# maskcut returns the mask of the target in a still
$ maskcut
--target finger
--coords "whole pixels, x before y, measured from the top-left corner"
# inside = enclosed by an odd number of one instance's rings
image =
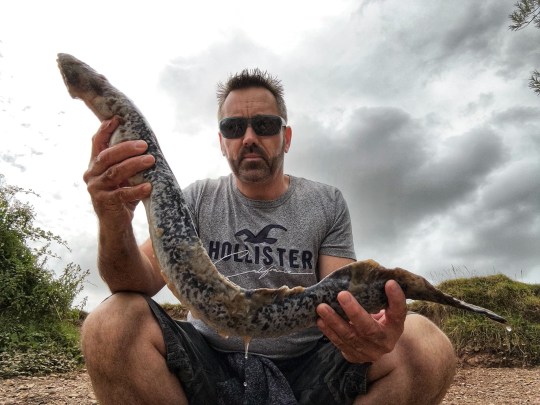
[[[104,191],[96,192],[92,197],[99,202],[98,209],[101,212],[124,210],[124,204],[136,205],[142,199],[149,197],[151,190],[151,183],[143,183],[136,186],[119,188],[113,191]]]
[[[90,165],[89,169],[93,175],[98,175],[102,173],[112,166],[115,165],[120,164],[129,159],[142,154],[147,150],[148,146],[146,142],[141,140],[137,140],[135,141],[126,141],[103,150]],[[150,163],[150,160],[140,159],[130,163],[138,162],[141,163]]]
[[[322,304],[317,307],[317,312],[323,321],[326,328],[331,330],[343,339],[348,340],[355,338],[351,335],[355,332],[351,330],[350,323],[344,319],[332,308],[326,304]]]
[[[151,190],[151,183],[143,183],[139,185],[132,187],[127,187],[119,189],[121,202],[130,203],[142,200],[150,196]]]
[[[337,347],[342,351],[347,351],[347,344],[341,334],[335,330],[339,329],[343,332],[347,327],[346,322],[329,306],[325,304],[322,304],[317,307],[317,312],[320,317],[317,321],[317,325],[326,337]],[[353,333],[350,329],[350,324],[346,333]],[[345,339],[351,340],[353,336],[346,336]]]
[[[109,146],[109,142],[112,135],[116,129],[119,125],[119,120],[116,116],[108,120],[103,121],[100,127],[96,133],[92,138],[92,145],[90,161],[92,161],[97,157],[100,152],[104,150]]]
[[[320,317],[319,320],[324,333],[329,332],[329,334],[341,336],[351,332],[350,329],[350,324],[344,320],[341,316],[337,314],[333,308],[326,304],[320,304],[317,308],[317,312]],[[342,340],[340,336],[339,340]]]
[[[347,321],[339,315],[329,306],[325,304],[321,304],[317,309],[318,314],[324,322],[327,329],[330,329],[344,341],[354,345],[356,344],[359,338],[371,340],[374,343],[384,338],[383,333],[377,322],[372,317],[358,302],[348,291],[343,291],[338,294],[338,301],[349,321]]]
[[[358,302],[350,292],[346,291],[341,291],[338,295],[338,300],[346,315],[354,327],[363,334],[373,329],[376,325],[374,322],[373,318]]]
[[[129,185],[128,180],[147,168],[152,167],[155,163],[155,158],[151,155],[143,155],[130,158],[120,162],[107,168],[103,173],[99,174],[100,169],[92,169],[86,172],[84,177],[87,182],[89,192],[93,194],[94,191],[105,190],[113,190],[119,187],[124,187]]]
[[[363,313],[361,321],[356,318],[356,324],[352,321],[346,321],[337,314],[332,308],[325,304],[318,305],[317,311],[320,317],[317,322],[318,327],[341,352],[346,359],[351,362],[362,362],[375,361],[389,351],[388,346],[385,341],[385,335],[379,324],[362,308]],[[348,297],[340,292],[341,298],[338,294],[338,299],[341,305],[348,307],[352,304],[348,301]],[[359,305],[351,295],[351,300]],[[354,318],[353,313],[347,316]],[[351,306],[357,309],[356,305]]]
[[[386,322],[395,324],[403,326],[407,313],[406,298],[401,288],[397,282],[393,280],[389,280],[385,285],[385,292],[387,296],[388,300],[388,307],[385,312],[386,316]]]
[[[377,320],[362,307],[354,297],[348,291],[343,291],[338,294],[338,300],[345,313],[349,320],[347,327],[349,330],[349,334],[343,335],[343,329],[336,331],[346,342],[357,349],[361,348],[365,356],[367,356],[372,360],[377,358],[388,352],[391,344],[393,347],[393,342],[389,342],[387,332]],[[384,315],[380,315],[379,319],[382,319]]]
[[[379,313],[373,314],[371,314],[372,318],[375,320],[380,320],[385,314],[385,310],[383,309],[378,312]]]
[[[318,325],[322,332],[343,352],[355,352],[366,347],[366,344],[373,351],[379,352],[379,349],[369,341],[365,341],[362,334],[357,327],[350,322],[344,319],[329,306],[325,304],[321,304],[317,309],[319,316]],[[366,313],[366,317],[370,318],[369,314]],[[370,320],[373,324],[376,321]]]
[[[343,338],[325,323],[326,322],[321,317],[317,321],[317,325],[327,338],[338,348],[345,359],[352,363],[362,363],[375,361],[384,354],[377,347],[373,348],[368,344],[358,339],[352,344],[344,339],[351,339],[349,338]]]

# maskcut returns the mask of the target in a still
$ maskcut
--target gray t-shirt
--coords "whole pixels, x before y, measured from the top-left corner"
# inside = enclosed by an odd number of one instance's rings
[[[284,285],[289,287],[313,285],[319,281],[318,270],[318,255],[329,255],[355,259],[350,217],[346,203],[340,191],[334,187],[301,178],[290,176],[290,184],[287,192],[276,200],[270,201],[251,200],[242,195],[236,187],[234,177],[230,176],[197,181],[183,191],[200,238],[211,259],[222,274],[238,285],[245,288],[278,288]],[[272,358],[284,358],[304,353],[312,348],[321,336],[319,329],[315,327],[277,338],[252,339],[248,352],[266,355]],[[216,349],[223,351],[244,351],[244,344],[241,338],[235,337],[223,338],[200,320],[195,319],[189,314],[188,318]]]

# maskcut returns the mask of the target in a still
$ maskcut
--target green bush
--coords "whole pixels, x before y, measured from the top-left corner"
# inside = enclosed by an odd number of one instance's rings
[[[82,290],[88,271],[83,272],[79,266],[71,263],[66,266],[58,278],[47,266],[48,258],[55,257],[49,248],[53,242],[67,247],[65,242],[58,236],[33,225],[35,214],[33,208],[17,199],[15,195],[33,193],[17,187],[5,185],[3,178],[0,174],[0,377],[29,373],[55,371],[81,363],[81,356],[78,346],[78,331],[74,324],[79,318],[79,308],[72,308],[74,299]]]

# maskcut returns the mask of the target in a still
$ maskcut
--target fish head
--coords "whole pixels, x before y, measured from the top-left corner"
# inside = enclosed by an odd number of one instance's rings
[[[103,84],[108,84],[106,77],[98,73],[88,65],[71,55],[64,53],[58,53],[57,62],[65,84],[71,97],[76,98],[84,99],[89,97],[102,96],[103,90],[108,87]]]
[[[127,104],[117,102],[128,99],[112,86],[104,75],[100,74],[83,62],[71,55],[59,52],[57,60],[58,66],[68,91],[72,98],[81,99],[96,115],[101,121],[112,118],[115,115],[120,115],[120,109]]]

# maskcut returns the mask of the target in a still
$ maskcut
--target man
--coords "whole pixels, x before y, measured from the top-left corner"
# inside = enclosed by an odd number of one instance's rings
[[[141,141],[129,141],[108,148],[108,140],[119,123],[114,119],[103,123],[93,140],[90,165],[84,176],[99,222],[98,265],[102,276],[113,294],[88,316],[83,329],[83,349],[95,392],[101,403],[158,404],[257,403],[280,404],[298,403],[433,404],[441,401],[453,377],[455,362],[451,343],[430,321],[418,315],[408,315],[403,292],[393,280],[384,287],[390,304],[386,310],[374,315],[368,314],[348,292],[341,292],[337,298],[349,320],[345,320],[323,303],[318,308],[318,327],[274,339],[253,339],[246,359],[241,339],[221,337],[200,321],[190,318],[190,322],[176,323],[151,299],[164,285],[150,242],[137,247],[131,224],[136,203],[150,194],[150,184],[127,187],[127,179],[154,164],[153,156],[143,155],[147,145]],[[233,174],[224,178],[196,182],[184,191],[200,236],[219,270],[232,281],[246,288],[310,285],[355,259],[348,210],[340,192],[335,188],[284,174],[284,157],[291,145],[292,129],[286,125],[287,113],[280,82],[259,70],[243,70],[218,88],[221,151],[228,161]]]

